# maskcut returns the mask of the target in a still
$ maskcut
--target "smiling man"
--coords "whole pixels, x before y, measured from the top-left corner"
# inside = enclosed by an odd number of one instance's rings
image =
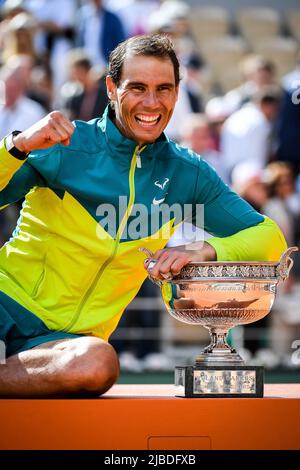
[[[155,142],[161,135],[168,123],[172,115],[177,98],[179,82],[179,70],[174,68],[171,58],[154,56],[137,55],[133,50],[127,53],[122,69],[117,65],[122,61],[123,50],[120,46],[111,60],[110,73],[107,78],[108,95],[114,105],[115,113],[115,123],[124,135],[138,143],[141,147],[145,144]],[[175,55],[173,59],[176,65]]]
[[[11,239],[0,251],[0,339],[6,344],[7,360],[5,365],[0,365],[0,396],[22,397],[103,394],[117,380],[119,369],[117,356],[108,341],[126,307],[135,296],[147,274],[143,265],[144,256],[138,248],[148,248],[158,260],[151,274],[159,278],[172,276],[191,260],[277,260],[287,246],[276,224],[258,213],[224,184],[212,168],[196,154],[168,140],[163,132],[171,117],[176,103],[179,84],[179,65],[171,42],[164,36],[133,37],[120,45],[111,53],[107,81],[107,88],[110,104],[102,117],[88,122],[76,121],[72,124],[59,112],[53,112],[26,131],[13,133],[5,138],[0,147],[0,208],[25,197],[20,219]],[[197,205],[204,205],[203,228],[214,236],[208,242],[173,249],[164,248],[175,227],[182,221],[173,208],[182,209],[187,203],[191,208],[190,219],[197,224]],[[172,209],[157,217],[162,206]],[[140,209],[144,218],[134,219]]]

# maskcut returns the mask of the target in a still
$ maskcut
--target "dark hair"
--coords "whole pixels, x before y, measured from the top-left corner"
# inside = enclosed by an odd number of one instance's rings
[[[275,69],[276,69],[275,65],[272,61],[267,59],[263,57],[258,57],[256,63],[256,70],[264,70],[268,72],[272,75],[276,74],[275,73]]]
[[[74,49],[69,52],[68,57],[68,61],[70,66],[73,66],[80,67],[88,71],[92,68],[92,64],[89,58],[83,49],[77,48],[79,49]]]
[[[281,96],[281,92],[280,88],[276,85],[266,85],[263,87],[254,94],[254,100],[256,103],[263,104],[277,104],[280,102]]]
[[[178,59],[175,52],[173,44],[169,38],[164,35],[156,34],[154,35],[134,36],[119,44],[111,53],[109,58],[108,73],[112,78],[113,82],[118,85],[121,79],[123,65],[128,52],[130,52],[134,55],[151,56],[163,59],[169,59],[173,64],[175,80],[176,85],[178,85],[180,80],[179,65]]]
[[[284,176],[289,175],[293,185],[295,182],[295,173],[292,165],[288,162],[278,161],[274,161],[267,165],[265,170],[266,176],[266,180],[268,192],[269,197],[275,197],[278,193],[278,184],[280,184],[280,181]]]

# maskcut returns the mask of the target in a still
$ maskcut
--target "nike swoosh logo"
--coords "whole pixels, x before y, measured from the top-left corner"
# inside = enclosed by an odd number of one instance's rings
[[[165,197],[161,199],[156,200],[158,199],[154,198],[152,202],[154,206],[155,205],[158,205],[162,203],[163,201],[164,203],[165,198]]]

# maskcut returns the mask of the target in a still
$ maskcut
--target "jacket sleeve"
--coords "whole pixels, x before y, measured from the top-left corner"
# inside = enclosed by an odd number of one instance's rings
[[[207,243],[211,244],[216,250],[218,260],[229,261],[227,260],[238,261],[245,261],[249,260],[262,261],[278,261],[282,253],[286,250],[287,246],[284,236],[276,223],[267,217],[264,217],[264,221],[259,224],[249,228],[240,231],[228,237],[221,238],[215,237],[207,240]]]
[[[46,184],[40,174],[25,160],[19,160],[6,151],[4,140],[0,141],[0,210],[12,203],[17,201],[23,198],[32,187],[37,186],[43,186]]]
[[[205,230],[214,236],[206,241],[215,248],[218,261],[239,261],[253,260],[260,261],[277,261],[286,248],[286,242],[282,233],[276,223],[270,219],[260,214],[249,204],[235,193],[224,183],[213,169],[206,162],[202,161],[200,163],[197,187],[196,192],[196,202],[203,205],[204,221],[203,225]]]

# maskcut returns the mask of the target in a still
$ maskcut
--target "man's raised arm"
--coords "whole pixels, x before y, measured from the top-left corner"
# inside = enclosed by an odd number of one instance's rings
[[[11,135],[4,139],[0,143],[0,209],[22,198],[33,187],[40,184],[41,177],[36,170],[26,163],[27,156],[32,150],[39,149],[47,149],[59,143],[64,145],[68,145],[74,130],[73,124],[61,113],[57,111],[53,111],[44,118],[26,130],[16,135]]]

